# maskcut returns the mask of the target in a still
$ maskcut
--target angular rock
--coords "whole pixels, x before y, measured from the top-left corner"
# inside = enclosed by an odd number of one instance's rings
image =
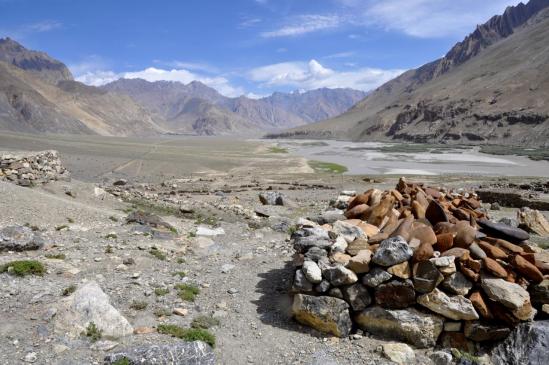
[[[172,231],[176,228],[171,225],[163,220],[158,216],[147,212],[141,211],[134,211],[128,215],[126,219],[126,223],[136,223],[154,228],[164,229]]]
[[[387,281],[391,279],[393,276],[386,271],[378,267],[376,267],[371,270],[363,277],[362,282],[366,286],[374,288]]]
[[[338,251],[337,251],[331,255],[329,259],[330,259],[330,262],[340,264],[344,266],[347,266],[351,258],[351,256]],[[332,248],[332,252],[334,252],[333,250]]]
[[[86,329],[89,324],[93,322],[99,330],[101,330],[104,336],[121,337],[128,335],[133,334],[133,329],[129,322],[110,304],[108,295],[104,293],[96,282],[91,281],[78,288],[72,295],[62,300],[59,306],[56,317],[55,326],[56,330],[65,334],[72,338],[76,338]]]
[[[536,306],[536,307],[540,307],[546,304],[549,304],[549,279],[544,279],[540,284],[534,285],[530,288],[530,295],[532,304]]]
[[[453,256],[441,256],[443,257],[433,258],[429,260],[429,261],[433,263],[437,268],[444,276],[448,276],[451,275],[456,272],[455,257]]]
[[[414,265],[413,270],[413,281],[415,290],[421,293],[428,293],[432,291],[444,280],[444,276],[440,273],[436,266],[430,261],[423,261]]]
[[[468,248],[472,256],[477,259],[483,259],[487,257],[486,253],[479,247],[477,243],[473,242]]]
[[[292,307],[292,311],[297,321],[314,328],[322,332],[329,333],[339,337],[344,337],[349,335],[352,325],[351,319],[349,313],[349,305],[343,300],[332,297],[323,296],[321,297],[316,297],[300,294],[295,295]]]
[[[363,231],[358,227],[348,223],[342,221],[338,221],[333,224],[332,231],[341,236],[349,243],[354,241],[359,238],[367,239],[367,238]]]
[[[413,261],[416,262],[424,261],[428,260],[432,258],[434,254],[433,246],[431,244],[427,243],[423,243],[419,245],[419,246],[414,252],[413,257]]]
[[[40,249],[44,245],[44,241],[40,234],[35,232],[31,228],[24,226],[8,226],[0,230],[0,252],[5,251],[20,251],[35,250]]]
[[[312,247],[307,250],[307,251],[304,256],[306,257],[304,258],[312,261],[317,262],[320,260],[327,258],[328,253],[325,249],[318,247]]]
[[[316,263],[312,261],[306,260],[303,264],[302,270],[304,274],[308,281],[314,284],[319,284],[322,280],[322,273],[320,268]]]
[[[473,242],[476,237],[476,230],[468,224],[462,224],[458,226],[458,230],[453,242],[454,242],[454,246],[462,248],[468,248]]]
[[[530,280],[535,283],[539,283],[543,281],[543,275],[541,271],[534,265],[524,258],[518,255],[516,255],[511,259],[509,263],[513,266],[515,270],[526,278]]]
[[[466,337],[476,342],[493,341],[499,341],[504,339],[510,334],[511,330],[507,327],[484,324],[480,322],[474,321],[465,321],[464,333]]]
[[[431,200],[426,210],[425,214],[425,218],[434,226],[438,223],[441,222],[448,222],[449,220],[447,215],[444,209],[437,201],[433,200]]]
[[[486,271],[495,276],[501,278],[507,278],[508,274],[508,272],[496,261],[486,256],[483,260],[483,267]]]
[[[294,249],[298,252],[303,253],[307,252],[310,248],[315,247],[323,249],[327,249],[331,247],[332,243],[330,239],[324,238],[320,238],[316,236],[306,236],[304,237],[296,237],[294,240]]]
[[[335,265],[322,268],[322,273],[325,278],[334,286],[338,286],[347,285],[353,284],[358,281],[357,275],[352,271],[346,268],[340,264],[335,264]]]
[[[207,344],[201,341],[196,341],[190,342],[180,341],[175,343],[166,345],[144,345],[132,348],[119,352],[108,354],[104,360],[104,365],[111,365],[126,359],[128,364],[159,365],[168,365],[172,364],[185,365],[216,365],[216,360],[215,355],[211,347]]]
[[[397,364],[402,365],[410,364],[415,362],[415,354],[413,349],[409,346],[405,344],[399,343],[386,343],[382,345],[382,349],[383,353],[388,359]]]
[[[360,283],[356,283],[345,287],[341,287],[341,291],[345,300],[350,304],[351,308],[355,311],[359,311],[364,309],[371,304],[372,300],[367,288]]]
[[[439,234],[435,237],[437,237],[437,242],[434,246],[434,247],[437,251],[442,252],[446,251],[453,247],[454,234],[450,233],[442,233],[444,234]]]
[[[434,312],[442,315],[447,318],[455,320],[473,320],[480,319],[470,300],[460,295],[452,297],[447,296],[445,293],[435,288],[431,293],[425,294],[418,297],[417,300],[418,304],[422,305]]]
[[[502,304],[508,308],[514,310],[522,308],[525,304],[529,303],[530,299],[528,292],[519,285],[514,283],[508,282],[502,279],[496,278],[481,278],[481,285],[484,291],[488,296],[491,299]]]
[[[525,231],[519,228],[514,228],[504,224],[500,223],[496,223],[486,219],[480,219],[476,221],[482,228],[484,232],[491,236],[504,239],[513,242],[519,242],[524,241],[529,239],[529,234]]]
[[[399,310],[390,310],[375,306],[366,309],[355,316],[355,320],[360,328],[374,335],[392,340],[403,341],[419,348],[433,347],[436,343],[439,336],[443,328],[443,319],[437,315],[423,313],[415,309],[411,308]]]
[[[371,270],[369,266],[372,256],[372,252],[369,250],[360,250],[356,256],[351,257],[347,265],[349,269],[358,274],[366,273]]]
[[[392,266],[387,269],[387,272],[399,278],[404,279],[409,279],[411,276],[411,270],[410,265],[408,261],[405,261],[401,263],[393,266]]]
[[[477,243],[480,248],[487,254],[487,256],[495,260],[499,259],[502,260],[506,260],[508,259],[508,255],[502,249],[482,240]]]
[[[346,251],[349,255],[353,256],[357,255],[360,251],[367,250],[369,250],[370,246],[367,239],[360,238],[348,244]]]
[[[549,321],[537,321],[535,322],[522,324],[515,328],[505,341],[494,348],[492,352],[492,362],[495,364],[518,365],[528,364],[529,365],[546,365],[549,361]]]
[[[544,237],[549,237],[549,222],[545,218],[543,214],[537,210],[533,210],[527,207],[523,207],[517,215],[519,224],[519,228],[521,228],[527,231],[538,235]]]
[[[330,288],[330,283],[326,280],[322,280],[321,282],[314,287],[315,292],[320,293],[326,293]]]
[[[373,262],[381,266],[392,266],[408,260],[413,256],[413,252],[405,240],[402,237],[398,236],[383,240],[375,253],[372,259]]]
[[[452,294],[459,295],[463,295],[463,296],[467,295],[474,285],[460,272],[457,272],[445,278],[441,285],[444,290]]]
[[[415,304],[416,298],[413,284],[410,280],[400,281],[394,280],[387,283],[381,284],[375,289],[375,296],[376,304],[384,308],[393,309],[403,309]]]
[[[300,292],[309,293],[313,291],[313,283],[312,283],[308,280],[302,270],[298,269],[295,273],[294,278],[292,289],[293,292]]]
[[[493,317],[492,313],[490,311],[482,295],[479,291],[476,291],[471,294],[469,298],[471,301],[473,305],[479,314],[481,318],[488,319],[492,319]]]
[[[262,192],[259,194],[259,198],[260,202],[264,205],[280,205],[280,206],[284,205],[284,201],[283,196],[281,193],[272,191],[265,191],[267,192]]]

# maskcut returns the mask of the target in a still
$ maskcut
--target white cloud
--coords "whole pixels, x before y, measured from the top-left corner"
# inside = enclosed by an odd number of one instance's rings
[[[62,27],[62,23],[52,20],[44,20],[46,21],[42,21],[35,23],[29,24],[23,27],[30,33],[38,33],[47,32],[53,30],[58,29]]]
[[[385,0],[381,1],[373,0],[366,1],[348,0],[336,0],[354,14],[359,14],[353,18],[355,23],[367,26],[379,26],[387,30],[402,32],[411,36],[425,38],[434,38],[452,36],[461,37],[474,30],[476,25],[486,22],[491,16],[502,13],[507,6],[519,4],[520,0],[492,0],[488,1],[468,0]]]
[[[290,37],[323,30],[336,28],[343,23],[343,19],[337,15],[303,15],[294,19],[292,23],[285,25],[278,29],[261,33],[261,36],[265,38]]]
[[[262,20],[261,18],[253,17],[244,17],[239,24],[238,27],[242,29],[245,28],[249,28],[254,26],[262,22]]]
[[[324,87],[331,88],[345,87],[368,91],[373,89],[401,74],[405,70],[385,70],[373,68],[365,68],[349,71],[336,71],[325,67],[315,60],[307,62],[290,62],[274,64],[256,68],[252,70],[248,73],[248,77],[253,81],[261,83],[262,87],[286,86],[308,90],[320,88]]]
[[[243,95],[245,92],[242,88],[231,85],[227,78],[220,76],[207,76],[193,72],[183,68],[176,68],[168,70],[159,68],[151,67],[139,71],[125,72],[121,72],[117,73],[109,70],[106,63],[99,56],[91,56],[85,61],[78,64],[70,65],[69,68],[74,75],[76,80],[92,86],[100,86],[122,78],[140,78],[151,82],[160,81],[175,81],[187,84],[193,81],[199,81],[215,89],[222,94],[228,96],[233,97]]]
[[[348,51],[346,52],[341,52],[328,55],[322,58],[329,59],[348,58],[353,56],[357,53],[352,51]]]

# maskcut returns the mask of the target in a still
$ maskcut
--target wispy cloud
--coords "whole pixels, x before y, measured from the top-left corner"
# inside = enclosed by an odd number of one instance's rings
[[[372,68],[362,68],[350,71],[338,71],[325,67],[314,59],[308,62],[287,62],[263,66],[251,70],[248,74],[249,79],[260,84],[264,87],[272,87],[279,86],[294,87],[300,89],[310,90],[324,87],[333,88],[345,87],[368,91],[373,89],[401,74],[405,70],[387,70]]]
[[[357,53],[353,51],[348,51],[346,52],[340,52],[328,55],[323,57],[325,59],[333,59],[344,58],[348,58],[353,56]]]
[[[49,32],[55,30],[63,28],[63,24],[61,22],[53,20],[43,20],[36,22],[32,23],[24,24],[12,29],[0,29],[0,33],[11,37],[15,39],[22,40],[34,34],[41,33]]]
[[[288,37],[297,36],[318,31],[337,28],[339,26],[345,21],[338,15],[318,15],[312,14],[310,15],[302,15],[297,17],[289,24],[284,25],[278,29],[261,33],[261,37],[267,38]]]
[[[262,19],[257,17],[253,17],[245,16],[247,17],[243,17],[238,26],[240,29],[249,28],[257,25],[262,22]]]
[[[153,60],[153,63],[160,66],[179,69],[186,69],[196,71],[200,71],[208,73],[218,73],[220,72],[218,68],[207,63],[193,62],[179,61],[177,60],[171,61]]]
[[[507,6],[519,4],[520,0],[492,0],[488,1],[468,0],[385,0],[381,1],[373,0],[335,0],[343,7],[339,10],[347,14],[353,14],[353,20],[356,25],[361,25],[366,27],[377,26],[389,31],[401,32],[410,36],[423,38],[458,37],[464,36],[473,30],[475,26],[488,20],[491,16],[502,13]]]

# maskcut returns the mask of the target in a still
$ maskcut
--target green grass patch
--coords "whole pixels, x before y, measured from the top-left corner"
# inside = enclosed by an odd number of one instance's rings
[[[195,301],[197,295],[200,293],[200,289],[195,285],[189,284],[178,284],[174,287],[178,290],[178,296],[183,300],[193,302]]]
[[[63,289],[62,294],[62,296],[68,296],[75,292],[77,288],[76,285],[73,284]]]
[[[195,328],[204,329],[208,329],[212,327],[217,326],[220,324],[219,320],[210,316],[206,315],[202,315],[193,319],[191,323],[191,327]]]
[[[156,258],[163,261],[166,260],[166,254],[162,252],[155,247],[152,247],[149,251],[150,254]]]
[[[123,357],[113,362],[112,365],[132,365],[129,359],[125,357]]]
[[[106,246],[105,251],[106,254],[112,254],[114,251],[113,246],[111,246],[110,244]]]
[[[483,153],[495,155],[512,155],[525,156],[535,161],[545,160],[549,161],[549,149],[537,148],[525,148],[514,146],[485,145],[480,147],[480,152]]]
[[[155,292],[155,295],[159,296],[163,296],[168,294],[169,293],[169,289],[165,288],[156,288],[154,292]]]
[[[269,153],[285,154],[289,153],[288,149],[287,148],[283,148],[276,146],[272,147],[271,147],[268,149]]]
[[[219,224],[218,218],[212,215],[205,217],[200,214],[197,214],[195,218],[195,224],[198,225],[204,224],[209,226],[214,227],[218,226]]]
[[[135,300],[130,304],[130,308],[136,310],[143,310],[147,308],[148,307],[148,303],[144,301],[139,301]]]
[[[43,276],[46,271],[45,266],[41,262],[33,260],[18,260],[16,261],[8,262],[0,267],[0,273],[6,272],[11,275],[21,277],[29,275]]]
[[[174,276],[180,276],[178,277],[182,278],[186,277],[186,272],[182,271],[176,271],[178,272],[174,272],[173,275]]]
[[[348,171],[347,167],[334,163],[326,162],[311,160],[312,161],[308,161],[308,165],[316,171],[314,172],[321,173],[327,173],[342,174]]]
[[[116,239],[118,238],[117,234],[114,233],[110,233],[108,234],[103,238],[108,239]]]
[[[49,259],[53,259],[62,260],[66,259],[66,255],[62,253],[47,253],[49,254],[45,254],[45,257]]]
[[[157,327],[158,332],[162,334],[166,334],[175,337],[188,341],[202,341],[208,343],[210,346],[215,347],[216,340],[214,335],[208,331],[203,329],[198,329],[194,328],[188,329],[180,327],[175,325],[166,324],[162,324]]]
[[[98,329],[94,322],[90,322],[87,327],[85,332],[83,334],[84,336],[89,338],[91,342],[96,342],[102,338],[102,330]]]
[[[167,308],[159,308],[154,310],[153,314],[158,317],[162,317],[171,316],[172,314],[171,310]]]

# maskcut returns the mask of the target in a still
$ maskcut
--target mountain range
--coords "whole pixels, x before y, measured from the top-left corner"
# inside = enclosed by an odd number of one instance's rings
[[[495,16],[453,47],[444,57],[414,70],[410,70],[381,86],[352,108],[338,117],[271,135],[271,137],[325,138],[354,140],[358,141],[383,140],[440,143],[486,143],[549,147],[549,0],[532,0],[527,3],[507,8],[502,15]]]
[[[63,63],[42,52],[29,50],[10,38],[0,39],[0,130],[36,133],[93,134],[112,136],[145,136],[174,133],[196,134],[201,135],[261,133],[289,128],[337,116],[365,97],[365,92],[348,89],[320,89],[306,92],[276,93],[271,96],[256,100],[245,97],[229,98],[220,94],[215,90],[197,81],[187,85],[177,82],[149,82],[139,79],[122,79],[101,87],[89,86],[74,80],[73,75]]]
[[[179,82],[162,81],[150,82],[140,79],[120,79],[101,87],[101,89],[129,96],[166,122],[167,127],[175,132],[207,135],[223,133],[245,133],[251,131],[270,131],[299,126],[336,116],[349,109],[366,96],[365,92],[349,89],[329,89],[325,88],[304,92],[278,93],[259,99],[253,99],[242,96],[235,98],[226,97],[200,82],[194,81],[186,85]]]

